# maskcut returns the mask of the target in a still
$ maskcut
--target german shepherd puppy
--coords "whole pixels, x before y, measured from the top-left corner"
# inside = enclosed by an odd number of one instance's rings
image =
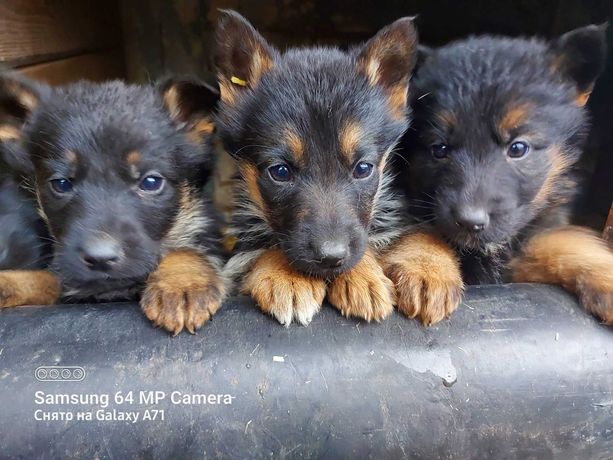
[[[56,277],[45,271],[0,271],[0,307],[53,303],[60,297],[72,301],[104,301],[133,299],[139,296],[146,282],[141,304],[146,316],[156,324],[176,334],[184,328],[193,333],[219,308],[225,289],[219,270],[222,264],[215,214],[202,195],[202,184],[210,158],[210,138],[214,127],[211,116],[219,94],[207,86],[191,80],[168,80],[156,88],[113,82],[98,84],[79,82],[65,87],[53,88],[39,85],[10,74],[1,77],[3,120],[12,120],[0,127],[22,143],[23,163],[33,167],[32,184],[40,214],[46,223],[53,242],[53,254],[49,269]]]
[[[7,111],[0,110],[0,270],[17,269],[40,269],[46,265],[50,249],[49,239],[44,223],[36,211],[36,202],[34,197],[24,189],[24,179],[33,173],[31,162],[23,165],[22,159],[24,155],[19,138],[18,120],[14,119],[15,110]],[[8,96],[0,85],[0,105],[6,105]]]
[[[459,302],[463,280],[470,284],[497,283],[508,280],[559,284],[577,295],[585,307],[608,323],[613,322],[613,254],[603,241],[586,230],[568,226],[570,205],[578,189],[573,167],[579,158],[588,130],[588,116],[585,106],[596,79],[604,66],[606,54],[605,28],[597,26],[588,26],[570,32],[553,41],[485,36],[458,41],[436,50],[422,49],[410,101],[414,112],[414,125],[403,140],[402,182],[409,198],[409,212],[434,230],[433,234],[417,232],[408,236],[386,259],[387,274],[396,282],[399,309],[411,317],[418,316],[427,324],[437,322],[452,312]]]
[[[294,320],[304,325],[309,323],[325,298],[345,315],[380,321],[393,310],[393,287],[377,262],[377,253],[399,234],[402,204],[390,191],[390,174],[386,167],[389,155],[408,125],[407,94],[409,76],[416,58],[417,33],[410,18],[403,18],[386,27],[363,46],[349,52],[331,48],[290,49],[282,53],[273,48],[239,13],[225,11],[218,26],[216,60],[221,99],[217,126],[225,148],[236,159],[240,173],[236,194],[236,212],[234,217],[235,253],[226,266],[227,275],[237,281],[243,293],[251,295],[263,311],[272,314],[281,324],[288,325]]]

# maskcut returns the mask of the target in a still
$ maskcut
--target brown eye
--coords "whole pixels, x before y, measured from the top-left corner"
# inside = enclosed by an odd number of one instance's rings
[[[527,143],[520,141],[510,144],[507,154],[510,158],[518,159],[523,157],[527,155],[530,149],[529,145]]]

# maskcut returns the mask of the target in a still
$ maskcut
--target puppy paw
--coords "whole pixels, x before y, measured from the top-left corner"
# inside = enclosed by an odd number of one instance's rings
[[[282,325],[289,326],[293,320],[303,325],[308,325],[320,308],[325,296],[325,281],[309,277],[293,270],[281,250],[268,250],[259,257],[243,282],[241,292],[251,296],[263,312],[270,314],[278,320]]]
[[[606,242],[591,231],[579,227],[567,226],[537,235],[527,242],[522,250],[522,254],[511,262],[513,281],[543,283],[559,285],[576,296],[585,309],[600,318],[606,324],[613,324],[613,252]]]
[[[428,326],[436,323],[449,316],[459,306],[464,288],[459,263],[453,250],[433,236],[425,233],[418,233],[405,236],[388,252],[382,257],[386,275],[393,281],[396,289],[397,303],[398,310],[410,318],[418,317],[424,325]]]
[[[56,303],[61,293],[61,284],[58,278],[54,275],[46,271],[39,270],[27,271],[10,270],[6,271],[0,271],[0,308],[12,307],[26,305],[50,305]]]
[[[593,283],[588,280],[582,280],[578,282],[576,290],[578,299],[585,309],[593,314],[602,320],[604,324],[613,325],[613,279],[611,279],[608,286],[598,285],[601,283]],[[613,267],[611,267],[611,273],[613,273]]]
[[[332,281],[328,287],[328,301],[346,317],[357,317],[369,321],[373,320],[380,321],[387,317],[393,310],[394,298],[394,285],[385,275],[381,267],[371,251],[367,250],[362,259],[353,269],[340,275]]]
[[[208,320],[215,314],[221,305],[225,292],[225,286],[217,271],[202,255],[190,250],[182,250],[169,252],[162,260],[156,270],[150,275],[140,302],[141,307],[146,317],[152,321],[155,326],[162,327],[175,335],[181,332],[184,328],[193,334]]]

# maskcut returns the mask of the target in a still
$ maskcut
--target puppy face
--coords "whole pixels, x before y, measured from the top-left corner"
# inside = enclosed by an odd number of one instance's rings
[[[539,212],[548,206],[567,203],[574,192],[575,185],[568,173],[578,158],[587,128],[586,114],[583,107],[604,61],[604,31],[599,27],[591,26],[567,34],[551,44],[531,40],[484,37],[457,42],[435,51],[424,51],[423,62],[417,73],[413,103],[415,117],[414,128],[407,136],[407,157],[410,173],[406,184],[414,198],[414,212],[435,223],[441,232],[457,245],[471,249],[483,248],[489,244],[508,241],[530,222]]]
[[[271,243],[282,248],[293,266],[304,273],[327,278],[349,269],[359,261],[367,244],[370,226],[382,188],[387,157],[407,126],[406,95],[417,36],[410,20],[404,19],[384,29],[363,47],[351,53],[330,49],[295,49],[279,54],[237,13],[225,13],[218,31],[219,52],[217,58],[222,102],[219,117],[220,133],[227,149],[238,161],[244,187],[238,201],[241,211],[265,227]]]
[[[82,83],[48,91],[47,95],[37,100],[37,107],[26,121],[23,132],[25,146],[34,167],[35,186],[40,212],[47,224],[55,245],[52,266],[71,285],[103,280],[141,280],[156,266],[161,251],[163,241],[174,222],[188,184],[195,184],[208,158],[203,150],[205,115],[197,117],[198,123],[187,116],[188,105],[181,103],[184,90],[208,92],[208,88],[191,83],[167,83],[158,91],[150,87],[128,86],[116,81],[99,85]]]

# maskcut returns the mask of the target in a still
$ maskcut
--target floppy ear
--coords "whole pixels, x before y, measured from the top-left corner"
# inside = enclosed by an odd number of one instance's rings
[[[382,29],[363,46],[358,56],[358,64],[360,69],[367,77],[371,85],[378,85],[383,88],[387,95],[393,111],[403,115],[407,104],[407,94],[410,77],[417,59],[418,36],[411,17],[405,17],[398,20]]]
[[[176,124],[177,128],[187,133],[191,140],[198,144],[206,142],[213,133],[215,128],[213,117],[219,97],[218,91],[205,83],[192,79],[179,79],[171,78],[160,82],[158,86],[162,96],[164,105],[171,118]]]
[[[33,115],[40,103],[42,91],[47,87],[37,84],[15,73],[8,73],[0,74],[0,154],[2,158],[11,168],[20,173],[33,173],[33,165],[23,146],[23,128],[26,123]]]
[[[561,36],[551,44],[551,49],[554,56],[554,69],[566,78],[574,83],[578,91],[577,104],[586,105],[596,80],[604,68],[606,61],[607,48],[606,43],[606,25],[589,25],[569,32]]]
[[[220,88],[221,99],[224,103],[233,104],[242,91],[255,87],[264,73],[273,68],[275,51],[247,20],[235,11],[222,9],[216,32],[216,40],[217,46],[215,60]]]

